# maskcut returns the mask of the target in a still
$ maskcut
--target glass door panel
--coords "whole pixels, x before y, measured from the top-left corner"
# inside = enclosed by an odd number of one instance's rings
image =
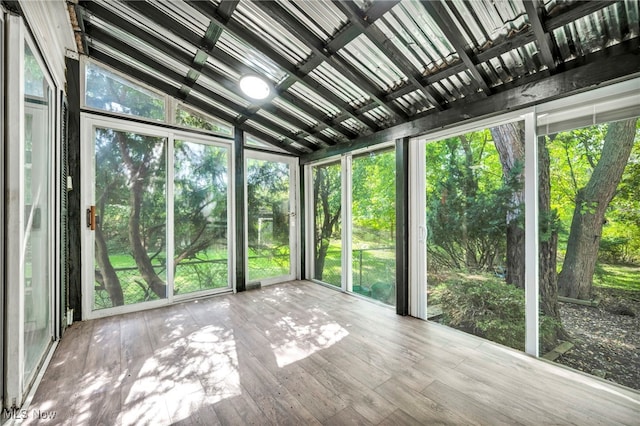
[[[96,127],[94,131],[95,151],[95,202],[96,206],[95,247],[95,279],[93,305],[94,310],[134,304],[167,297],[166,275],[167,271],[166,234],[167,207],[166,186],[166,138],[107,128]]]
[[[228,224],[227,202],[228,198],[228,165],[229,161],[228,148],[184,141],[176,140],[174,146],[174,257],[173,262],[174,272],[174,295],[178,295],[198,291],[229,287]]]
[[[247,237],[248,247],[247,278],[250,283],[265,280],[292,279],[294,275],[292,250],[295,246],[295,216],[293,186],[293,163],[289,161],[278,161],[277,157],[264,154],[256,158],[250,158],[248,153],[246,161],[247,203]]]
[[[52,339],[51,312],[52,302],[51,279],[51,250],[53,235],[51,220],[53,212],[52,200],[51,159],[53,154],[51,148],[51,119],[52,113],[51,102],[52,92],[41,68],[29,46],[25,43],[24,66],[25,70],[24,165],[24,202],[25,222],[24,245],[24,339],[25,346],[24,363],[24,377],[26,383],[30,380]]]
[[[524,122],[520,121],[474,131],[427,143],[425,147],[426,181],[426,222],[428,317],[453,327],[517,349],[524,350],[525,338],[525,304],[524,281],[525,274],[524,181]]]
[[[312,170],[313,190],[314,241],[313,279],[339,287],[342,285],[342,241],[341,237],[342,217],[341,200],[342,194],[342,187],[341,162],[314,166]]]
[[[390,305],[395,305],[396,293],[396,272],[395,241],[396,221],[395,150],[377,151],[353,157],[352,162],[352,281],[352,291]]]

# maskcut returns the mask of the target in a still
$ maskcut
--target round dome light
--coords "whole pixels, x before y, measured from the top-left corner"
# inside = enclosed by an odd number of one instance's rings
[[[241,89],[245,94],[247,96],[253,99],[260,100],[264,99],[268,97],[271,91],[270,85],[266,81],[260,77],[255,75],[245,75],[240,79],[239,84]]]

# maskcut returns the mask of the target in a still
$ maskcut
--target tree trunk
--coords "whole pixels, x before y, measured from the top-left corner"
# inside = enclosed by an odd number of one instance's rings
[[[524,280],[525,272],[524,268],[525,260],[524,250],[525,234],[524,228],[521,223],[524,203],[523,177],[524,151],[524,124],[520,122],[514,122],[491,128],[491,133],[500,158],[505,182],[514,182],[516,186],[513,191],[506,219],[506,235],[507,239],[506,246],[507,253],[506,258],[506,282],[524,289]]]
[[[315,271],[315,279],[322,280],[326,256],[330,245],[330,240],[341,213],[341,208],[338,208],[332,216],[329,198],[332,190],[330,179],[325,169],[319,168],[314,182],[315,214],[316,222],[314,231],[316,240],[315,245],[315,257],[314,261]],[[322,224],[318,229],[318,209],[321,208],[322,218]]]
[[[113,306],[119,306],[124,305],[124,298],[123,293],[119,279],[110,261],[107,246],[102,232],[101,225],[95,227],[95,240],[96,258],[103,280],[104,285]]]
[[[637,119],[615,122],[610,123],[605,138],[600,159],[595,167],[587,185],[579,190],[576,197],[576,203],[572,220],[564,264],[558,279],[559,293],[564,296],[581,299],[589,299],[592,295],[592,282],[596,264],[602,228],[605,221],[605,214],[609,204],[614,196],[630,155],[635,139]]]
[[[557,252],[558,234],[555,213],[551,209],[551,200],[550,159],[545,137],[539,137],[538,142],[539,201],[539,281],[540,309],[544,315],[555,320],[556,324],[552,330],[546,330],[545,334],[541,333],[543,347],[545,351],[552,349],[559,340],[569,338],[562,325],[558,300],[557,277]]]
[[[130,205],[131,209],[129,217],[128,228],[128,233],[134,259],[140,273],[151,290],[160,298],[167,298],[166,284],[159,278],[154,269],[152,263],[144,246],[141,231],[140,215],[142,208],[142,201],[148,170],[148,161],[145,155],[143,160],[139,164],[135,164],[129,153],[127,146],[127,142],[121,132],[117,133],[119,148],[124,162],[130,172],[131,179],[130,188]]]

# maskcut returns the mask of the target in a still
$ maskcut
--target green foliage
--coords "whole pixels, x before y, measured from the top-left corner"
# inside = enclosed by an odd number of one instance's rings
[[[85,101],[88,106],[102,110],[148,118],[161,121],[165,121],[165,107],[164,98],[113,73],[93,63],[88,63],[86,67],[86,74]]]
[[[384,230],[389,240],[395,231],[396,180],[395,175],[395,152],[391,150],[379,152],[373,152],[353,158],[352,169],[352,210],[354,234],[361,232],[377,233],[376,238],[380,237]]]
[[[443,270],[452,269],[491,270],[496,266],[504,264],[506,255],[506,221],[509,216],[522,225],[523,215],[521,206],[514,204],[514,193],[521,190],[522,184],[519,177],[523,166],[518,163],[512,168],[511,176],[503,177],[502,166],[488,129],[428,144],[426,148],[427,173],[427,191],[426,195],[429,263],[430,269]]]
[[[459,275],[448,279],[432,291],[432,297],[429,304],[441,304],[443,312],[443,323],[501,344],[524,351],[525,335],[525,299],[523,290],[492,277],[479,275]],[[552,319],[541,315],[541,333],[543,340],[548,338],[552,333],[556,324]]]

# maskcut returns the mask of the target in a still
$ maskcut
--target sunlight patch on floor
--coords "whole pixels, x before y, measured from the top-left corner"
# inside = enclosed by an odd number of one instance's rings
[[[303,359],[321,350],[328,348],[341,340],[349,334],[347,330],[337,323],[316,324],[312,321],[307,324],[299,324],[292,318],[287,316],[278,321],[275,325],[285,331],[285,336],[284,341],[277,343],[272,343],[271,347],[276,358],[277,364],[280,368],[284,367],[290,364]]]

